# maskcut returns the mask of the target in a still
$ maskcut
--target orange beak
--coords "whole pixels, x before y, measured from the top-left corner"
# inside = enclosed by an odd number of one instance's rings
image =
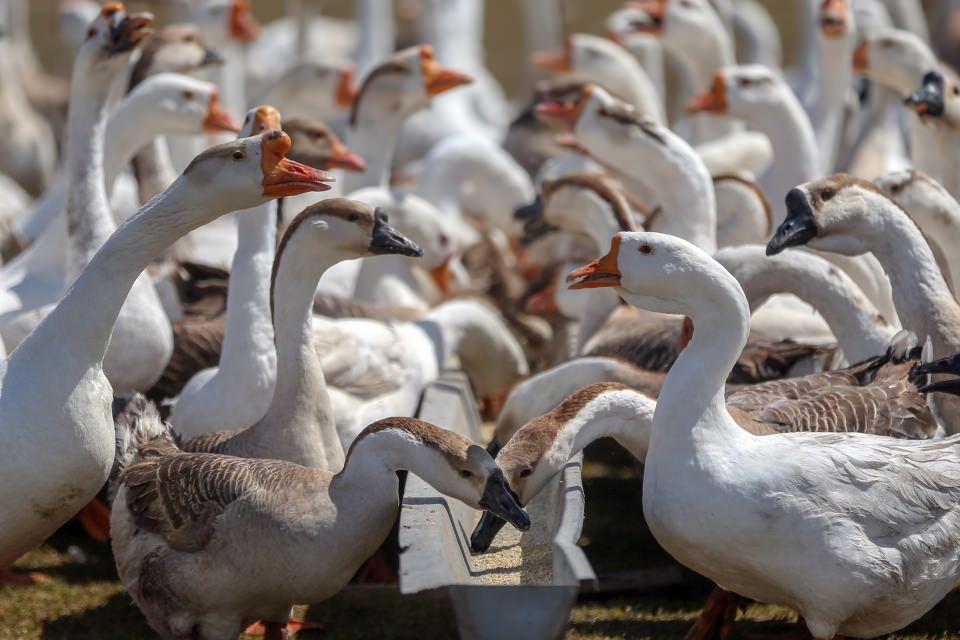
[[[235,133],[240,131],[241,125],[219,104],[219,95],[218,91],[214,91],[210,99],[207,115],[203,123],[204,130],[209,131],[226,131]],[[255,129],[254,133],[258,133]]]
[[[292,161],[284,156],[293,145],[287,133],[277,130],[262,134],[261,149],[262,154],[261,166],[264,177],[262,184],[264,197],[281,197],[297,195],[311,191],[325,191],[331,188],[330,183],[335,182],[335,178],[326,172]]]
[[[435,60],[433,48],[428,45],[421,45],[420,52],[422,69],[424,77],[424,87],[429,96],[436,95],[465,84],[473,83],[473,78],[466,74],[445,67]]]
[[[440,265],[428,270],[430,276],[442,295],[446,296],[451,294],[453,287],[454,273],[450,265],[454,256],[450,253]]]
[[[547,101],[536,105],[535,114],[543,120],[568,131],[574,130],[592,91],[592,85],[586,85],[577,101]]]
[[[260,27],[250,11],[250,4],[249,0],[234,0],[230,9],[230,19],[229,26],[231,36],[236,40],[242,43],[249,42],[256,39],[260,33]]]
[[[642,0],[642,1],[630,3],[631,6],[644,12],[647,16],[649,20],[642,22],[635,22],[631,25],[634,31],[638,33],[661,34],[663,31],[666,17],[668,0]]]
[[[604,256],[570,273],[565,280],[569,283],[569,289],[578,289],[621,286],[621,275],[618,265],[618,258],[620,243],[620,234],[613,237],[610,251]]]
[[[544,289],[527,299],[525,306],[526,312],[539,314],[552,313],[556,313],[559,311],[556,299],[556,282],[551,280],[551,283]]]
[[[824,0],[821,7],[820,16],[820,27],[823,34],[830,38],[837,38],[843,36],[846,30],[846,0]]]
[[[568,41],[563,48],[546,51],[537,52],[532,55],[532,63],[536,66],[549,71],[559,74],[572,72],[573,60],[572,44]]]
[[[852,64],[854,71],[859,74],[866,74],[869,69],[869,52],[868,43],[866,40],[862,40],[855,50],[853,55]]]
[[[717,113],[725,113],[728,108],[728,104],[726,100],[726,92],[725,79],[722,71],[718,71],[715,75],[713,83],[710,90],[695,97],[688,105],[686,109],[689,113],[698,113],[702,112]]]
[[[335,99],[336,104],[341,107],[347,109],[351,108],[356,97],[357,91],[354,82],[355,70],[352,66],[344,68],[340,73],[338,85],[336,90]]]
[[[336,137],[332,137],[332,152],[327,162],[328,168],[340,168],[348,171],[361,172],[365,171],[366,167],[365,161],[353,152]]]
[[[271,105],[262,105],[254,112],[252,128],[252,135],[255,135],[266,132],[281,129],[281,117],[279,111]]]

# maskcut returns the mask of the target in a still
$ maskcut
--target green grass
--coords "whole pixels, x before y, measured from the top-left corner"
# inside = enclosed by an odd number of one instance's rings
[[[96,543],[85,537],[76,525],[70,525],[16,563],[18,569],[44,572],[51,580],[25,588],[0,587],[0,640],[132,640],[155,637],[119,584],[108,545]],[[587,495],[587,513],[582,544],[599,574],[626,569],[661,567],[671,563],[642,522],[639,473],[626,462],[619,451],[600,442],[590,448],[584,476]],[[301,633],[302,640],[320,639],[349,640],[389,637],[397,640],[456,637],[455,618],[447,602],[437,597],[403,598],[391,587],[354,587],[325,603],[311,607],[307,617],[325,624],[322,630]],[[694,621],[711,587],[706,581],[692,575],[684,586],[649,594],[583,597],[574,609],[568,636],[571,640],[630,639],[681,639]],[[906,640],[960,639],[960,592],[956,592],[910,628],[890,638]],[[796,615],[786,608],[754,604],[739,615],[733,638],[739,639],[769,635],[788,630]]]

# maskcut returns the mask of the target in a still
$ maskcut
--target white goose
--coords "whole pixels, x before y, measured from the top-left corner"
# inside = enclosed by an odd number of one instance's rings
[[[129,291],[149,262],[182,235],[228,211],[252,207],[267,199],[326,187],[327,175],[283,158],[290,145],[288,136],[276,132],[215,147],[201,154],[171,187],[119,227],[92,259],[60,302],[2,365],[0,400],[0,451],[17,453],[0,465],[5,490],[0,498],[0,512],[7,523],[0,532],[0,566],[6,566],[24,552],[38,544],[91,499],[102,486],[113,464],[115,433],[110,411],[113,391],[101,368],[114,325]],[[140,17],[127,18],[118,8],[96,22],[93,40],[110,45],[139,39],[145,20]],[[33,401],[40,393],[44,401]]]
[[[711,331],[697,332],[668,375],[657,402],[644,471],[643,507],[645,518],[658,542],[680,562],[742,596],[795,608],[815,638],[830,639],[838,633],[866,638],[893,632],[924,614],[952,588],[960,572],[957,560],[957,477],[960,473],[954,439],[917,442],[850,434],[792,433],[758,437],[743,430],[726,409],[723,383],[745,341],[749,325],[749,308],[737,281],[706,254],[681,238],[638,232],[616,236],[609,255],[570,275],[574,287],[612,286],[631,303],[651,310],[684,314]],[[684,482],[675,482],[678,464],[684,469]]]

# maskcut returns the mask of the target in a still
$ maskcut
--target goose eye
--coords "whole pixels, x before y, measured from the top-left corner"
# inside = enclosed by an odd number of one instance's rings
[[[655,251],[654,247],[650,245],[646,244],[641,244],[638,249],[639,253],[646,255],[652,255]]]
[[[532,469],[528,468],[522,469],[519,475],[521,478],[525,478],[530,476],[531,474],[532,476]]]
[[[827,201],[833,198],[836,192],[832,189],[828,189],[821,190],[821,198],[823,201]]]
[[[347,220],[351,222],[355,222],[359,220],[359,214],[357,213],[349,213]]]
[[[97,33],[97,32],[96,28],[92,27],[87,30],[86,38],[87,37],[88,39],[94,37]]]
[[[960,87],[956,86],[954,86],[952,90],[953,94],[956,95],[960,94]]]
[[[232,154],[232,158],[237,161],[238,161],[242,160],[246,158],[246,154],[241,150],[235,150]]]
[[[747,78],[741,78],[739,79],[738,80],[738,85],[742,87],[746,87],[751,85],[752,83],[751,79]]]
[[[184,90],[182,93],[183,98],[188,100],[192,100],[193,99],[195,95],[193,91],[189,90]]]
[[[470,478],[474,475],[471,471],[464,469],[459,471],[459,473],[461,477],[466,478]]]

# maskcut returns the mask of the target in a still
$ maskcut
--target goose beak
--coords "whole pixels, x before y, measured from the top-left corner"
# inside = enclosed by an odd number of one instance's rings
[[[264,177],[262,183],[264,196],[273,198],[291,196],[311,191],[328,191],[336,178],[326,172],[301,164],[285,157],[292,145],[289,135],[281,131],[276,130],[263,134],[261,145],[261,167]]]
[[[396,254],[411,257],[422,257],[423,253],[420,247],[389,224],[387,215],[380,210],[376,210],[375,219],[369,251],[375,255],[381,255]]]
[[[688,113],[698,113],[703,112],[720,114],[725,113],[728,109],[728,104],[726,98],[726,88],[724,74],[719,70],[715,75],[713,83],[710,90],[697,96],[687,105],[686,109]]]
[[[262,105],[254,112],[252,128],[252,135],[254,135],[270,131],[281,129],[281,117],[279,112],[275,107],[268,105]]]
[[[862,75],[866,74],[869,69],[869,49],[867,40],[862,40],[856,48],[853,55],[852,61],[852,65],[855,72]]]
[[[521,531],[529,530],[531,524],[528,514],[524,511],[520,504],[517,496],[509,486],[501,470],[498,468],[488,477],[483,494],[479,502],[479,506],[491,513],[505,520]]]
[[[621,286],[621,275],[618,265],[618,258],[620,243],[620,234],[613,237],[610,251],[604,256],[570,273],[565,280],[569,283],[569,289],[578,289]]]
[[[928,72],[924,77],[922,86],[904,100],[904,104],[911,108],[919,114],[933,116],[941,116],[944,111],[944,77],[937,72]]]
[[[820,25],[821,31],[826,37],[833,38],[842,37],[846,30],[846,4],[845,0],[825,0],[822,6],[820,16]]]
[[[351,108],[357,95],[357,91],[354,82],[355,69],[352,67],[346,67],[340,72],[335,97],[335,101],[338,106],[347,109]]]
[[[211,96],[208,108],[208,112],[203,124],[205,131],[218,131],[239,132],[241,128],[241,124],[234,119],[220,104],[218,92],[214,92]],[[255,128],[254,132],[257,132]]]
[[[332,151],[330,156],[327,161],[327,165],[331,168],[339,168],[347,171],[360,172],[365,171],[366,167],[364,160],[354,153],[338,139],[334,139],[332,143]]]
[[[256,39],[260,33],[260,26],[254,18],[251,12],[249,0],[234,0],[230,9],[230,15],[229,28],[231,37],[242,43],[246,43]]]
[[[960,396],[960,377],[951,379],[934,382],[918,387],[918,391],[925,394],[930,393],[937,392]]]
[[[520,206],[514,210],[514,219],[518,221],[526,221],[542,217],[543,205],[543,201],[542,197],[539,193],[531,203]]]
[[[633,20],[630,27],[637,33],[660,34],[664,28],[668,0],[645,0],[635,3],[631,3],[633,7],[642,11],[645,15],[643,19]]]
[[[454,256],[451,252],[443,261],[440,265],[429,269],[428,273],[440,292],[445,296],[450,295],[453,289],[453,283],[455,275],[451,265]]]
[[[435,60],[433,50],[429,45],[422,45],[421,50],[421,66],[424,78],[424,88],[428,95],[433,96],[463,85],[472,83],[473,79],[470,75],[445,67]]]
[[[104,6],[101,11],[102,15],[113,18],[113,24],[110,30],[110,38],[111,44],[109,48],[110,53],[121,53],[129,51],[136,47],[139,42],[153,32],[148,27],[153,20],[153,14],[147,12],[130,15],[113,16],[123,10],[123,5],[119,3],[111,3]]]
[[[225,63],[225,59],[216,51],[208,47],[204,47],[204,56],[200,64],[201,67],[221,66]]]
[[[778,254],[788,247],[805,245],[818,234],[818,225],[808,199],[803,191],[798,188],[794,188],[786,195],[787,217],[778,228],[768,243],[766,249],[766,255],[770,256]]]
[[[484,511],[470,538],[470,546],[473,551],[478,553],[482,553],[488,550],[499,531],[506,525],[506,521],[489,511]]]
[[[564,47],[546,51],[535,52],[532,56],[531,60],[534,66],[544,69],[557,74],[567,73],[572,72],[573,62],[572,48],[569,41]]]
[[[960,354],[956,354],[951,356],[946,357],[926,363],[920,364],[913,369],[913,373],[921,375],[949,373],[948,374],[960,375]]]

